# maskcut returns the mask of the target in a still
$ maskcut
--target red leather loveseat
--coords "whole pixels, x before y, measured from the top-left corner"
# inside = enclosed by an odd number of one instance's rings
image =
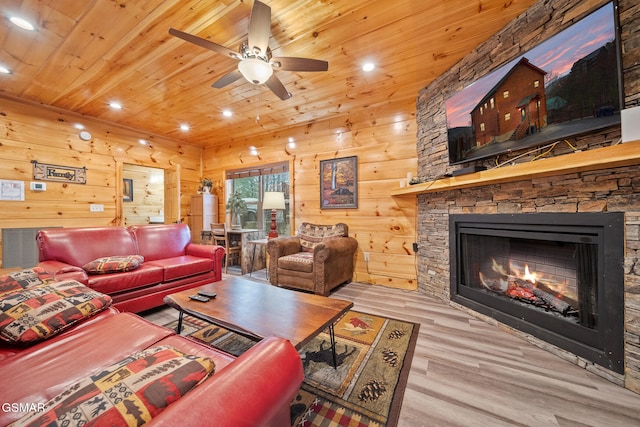
[[[70,325],[59,333],[34,343],[23,343],[23,349],[7,343],[7,327],[15,314],[10,301],[26,301],[38,287],[74,283],[78,285],[68,299],[78,298],[84,287],[75,281],[49,282],[47,276],[38,271],[38,277],[46,282],[34,287],[23,282],[24,291],[11,291],[0,294],[0,410],[0,425],[4,426],[26,417],[44,417],[48,420],[74,415],[74,422],[93,421],[98,425],[115,424],[103,418],[112,414],[146,420],[149,426],[290,426],[290,403],[297,393],[303,379],[302,363],[296,349],[286,340],[275,337],[266,338],[237,358],[189,338],[178,335],[172,330],[152,323],[132,313],[123,313],[109,305],[111,299],[103,294],[92,294],[106,303],[99,311]],[[193,369],[186,372],[183,367],[205,362],[209,373],[196,379]],[[62,319],[63,311],[41,324],[52,326],[51,320]],[[157,356],[168,352],[178,357],[168,359]],[[11,281],[0,279],[0,292],[4,286]],[[43,304],[50,302],[49,296],[38,300]],[[38,314],[38,307],[34,306],[31,311]],[[124,407],[118,407],[118,401],[125,402]],[[175,364],[180,366],[167,373]],[[141,383],[138,389],[132,388]]]
[[[225,252],[222,246],[193,244],[189,227],[185,224],[165,224],[123,227],[53,228],[40,230],[36,237],[39,250],[39,266],[57,279],[74,279],[100,292],[111,296],[115,307],[122,311],[138,312],[163,305],[163,299],[166,295],[222,279],[222,261]],[[104,274],[88,274],[82,267],[99,259],[120,259],[141,254],[143,262],[135,269]]]

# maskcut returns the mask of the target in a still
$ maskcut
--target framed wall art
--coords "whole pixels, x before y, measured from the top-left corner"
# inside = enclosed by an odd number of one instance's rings
[[[357,156],[352,156],[343,158],[326,160],[320,161],[320,209],[333,209],[358,208]]]
[[[132,202],[133,200],[133,180],[131,179],[124,178],[123,181],[123,201],[126,202]]]
[[[25,185],[24,181],[12,180],[0,180],[0,200],[7,201],[25,201]]]

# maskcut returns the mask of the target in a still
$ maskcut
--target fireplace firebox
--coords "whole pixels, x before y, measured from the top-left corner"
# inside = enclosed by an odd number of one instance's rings
[[[458,214],[450,216],[451,284],[451,300],[613,371],[623,374],[623,289],[624,213],[533,213],[529,214]]]

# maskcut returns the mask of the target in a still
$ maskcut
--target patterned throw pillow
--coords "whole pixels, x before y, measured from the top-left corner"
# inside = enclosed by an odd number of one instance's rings
[[[144,257],[141,255],[130,255],[128,256],[118,256],[102,257],[85,264],[82,268],[89,274],[104,274],[130,271],[134,270],[140,266],[144,261]]]
[[[111,305],[112,300],[110,296],[100,293],[73,280],[54,282],[27,289],[0,295],[0,340],[12,343],[32,344],[51,337],[81,320],[91,316]]]
[[[31,269],[27,269],[2,276],[0,276],[0,295],[11,292],[19,291],[41,285],[52,280],[48,273],[43,268],[35,267]]]
[[[329,225],[317,225],[306,223],[302,223],[298,231],[298,236],[300,239],[302,250],[306,252],[313,252],[315,246],[324,241],[344,236],[345,232],[343,224]]]
[[[12,426],[137,426],[149,421],[168,406],[207,378],[215,369],[214,361],[208,358],[187,355],[169,346],[159,346],[138,352],[90,377],[80,381],[46,403],[44,412],[31,413],[15,422]]]

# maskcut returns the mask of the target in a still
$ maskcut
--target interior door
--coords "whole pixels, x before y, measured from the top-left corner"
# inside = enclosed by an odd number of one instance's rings
[[[180,209],[180,165],[175,165],[174,169],[165,169],[164,181],[165,185],[164,204],[164,219],[166,224],[173,223],[177,223],[181,222]]]

